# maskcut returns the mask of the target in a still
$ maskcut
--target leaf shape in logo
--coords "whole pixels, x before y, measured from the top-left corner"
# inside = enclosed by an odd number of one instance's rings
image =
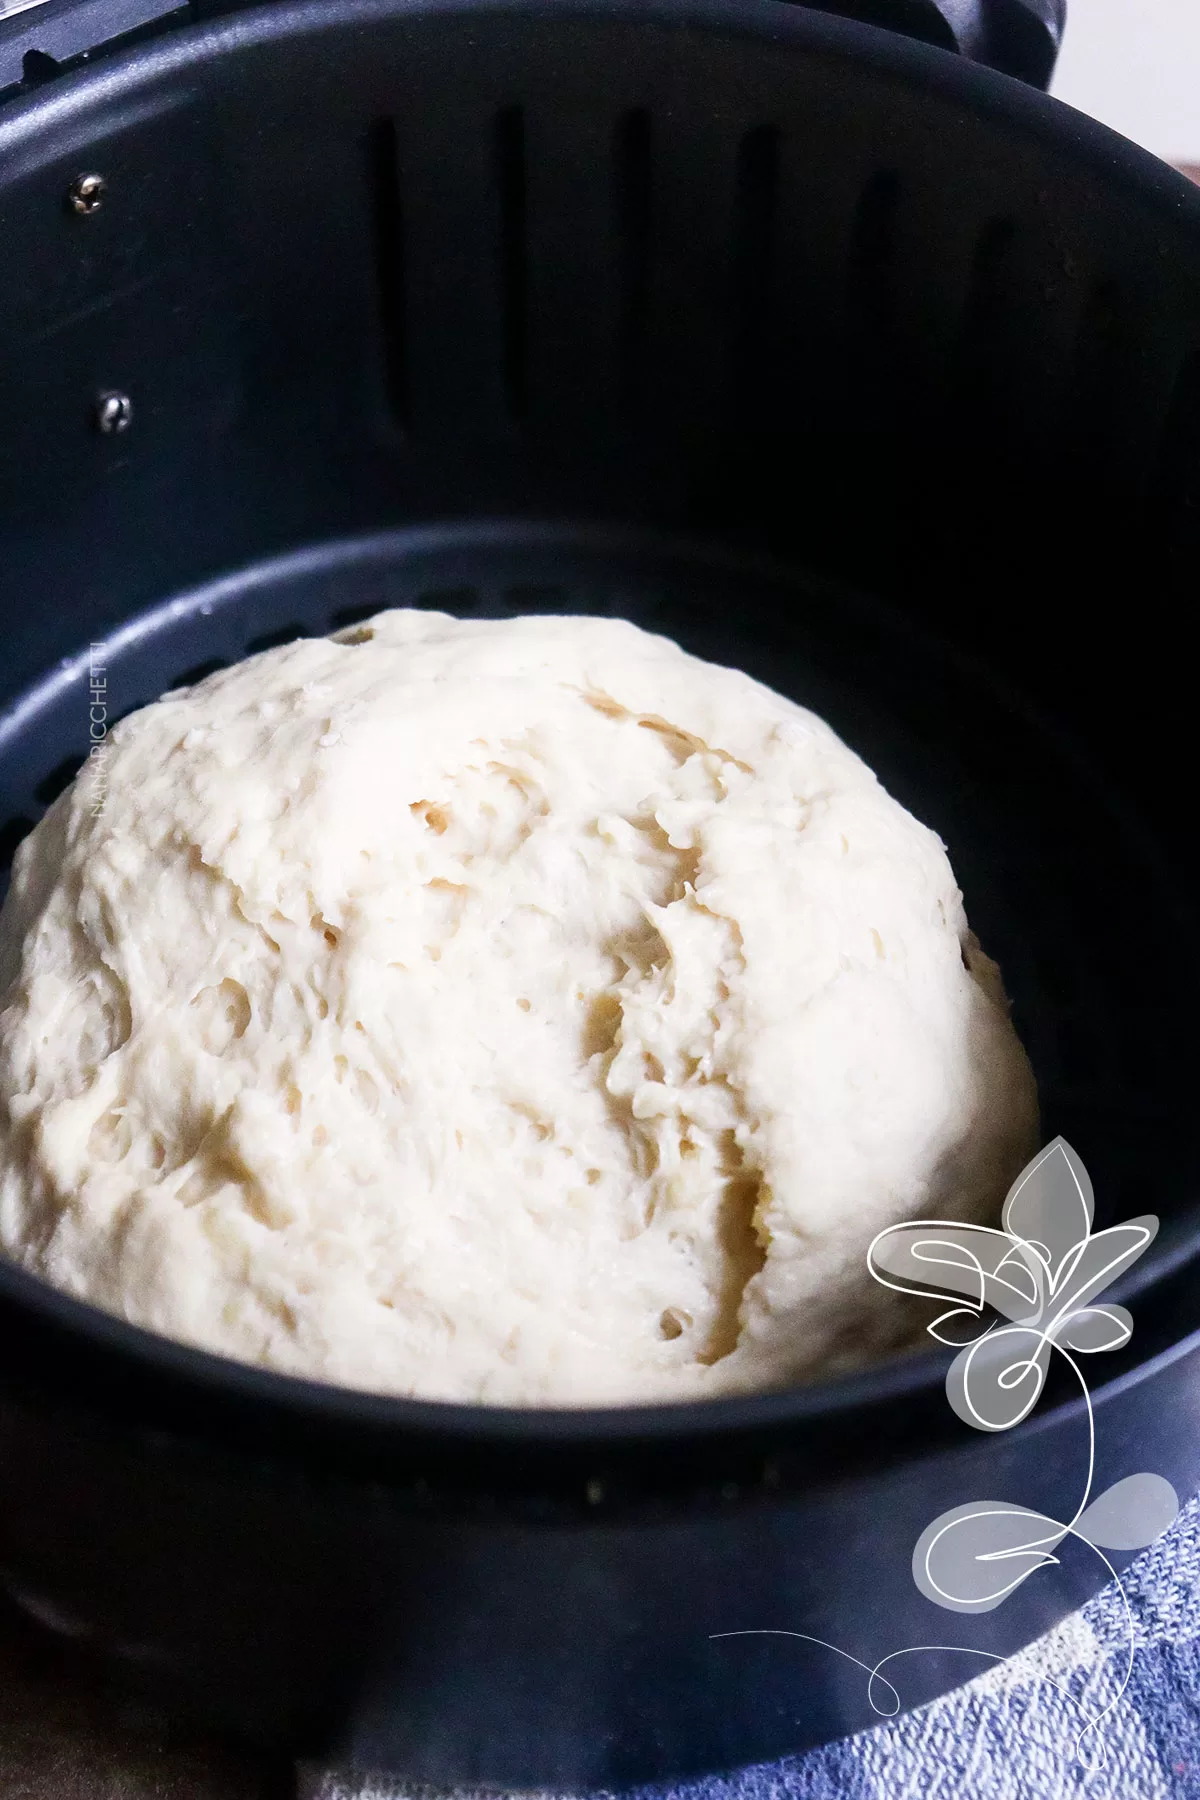
[[[1044,1384],[1051,1346],[1044,1333],[1033,1327],[1016,1324],[995,1327],[956,1356],[946,1377],[946,1396],[955,1413],[966,1423],[981,1431],[1008,1430],[1023,1420],[1036,1404]]]
[[[929,1335],[948,1347],[961,1348],[976,1342],[989,1327],[981,1324],[981,1314],[969,1306],[951,1309],[929,1324],[926,1329]]]
[[[1111,1227],[1075,1245],[1053,1272],[1051,1280],[1051,1294],[1056,1315],[1085,1306],[1142,1255],[1157,1234],[1159,1220],[1153,1215],[1145,1215]]]
[[[1003,1230],[951,1221],[911,1221],[887,1227],[876,1236],[868,1250],[868,1265],[874,1278],[895,1290],[935,1300],[961,1294],[978,1313],[987,1302],[1011,1320],[1024,1320],[1040,1311],[1046,1275],[1035,1253],[1022,1249]]]
[[[1132,1336],[1133,1320],[1127,1309],[1113,1303],[1084,1308],[1068,1315],[1055,1332],[1055,1341],[1078,1353],[1094,1353],[1122,1348]]]
[[[1174,1489],[1163,1477],[1150,1473],[1139,1473],[1118,1481],[1092,1502],[1076,1523],[1074,1530],[1094,1545],[1120,1551],[1129,1551],[1145,1548],[1170,1527],[1179,1512],[1179,1501]]]
[[[1070,1251],[1089,1236],[1094,1212],[1093,1186],[1081,1159],[1064,1138],[1056,1138],[1030,1161],[1009,1190],[1002,1212],[1002,1227],[1010,1236],[1033,1247],[1049,1270],[1056,1269]]]
[[[983,1501],[958,1506],[940,1515],[923,1531],[913,1551],[913,1577],[918,1588],[928,1599],[949,1610],[967,1613],[992,1611],[1034,1570],[1059,1560],[1051,1553],[1065,1535],[1065,1527],[1043,1515],[1008,1503]]]
[[[987,1281],[986,1297],[994,1308],[1013,1321],[1025,1321],[1040,1314],[1044,1299],[1045,1273],[1040,1260],[1028,1245],[1013,1242],[1008,1253],[997,1265]]]

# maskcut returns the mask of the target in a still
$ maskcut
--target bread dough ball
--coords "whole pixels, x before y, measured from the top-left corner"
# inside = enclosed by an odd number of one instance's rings
[[[971,938],[946,852],[821,720],[741,673],[710,665],[624,621],[577,616],[470,621],[414,609],[259,655],[133,714],[112,731],[102,786],[86,770],[22,845],[0,924],[0,1248],[51,1283],[152,1330],[251,1362],[363,1389],[506,1405],[624,1403],[764,1389],[873,1359],[912,1335],[912,1310],[870,1279],[865,1252],[883,1226],[914,1215],[989,1221],[1038,1140],[1034,1083],[992,965]]]

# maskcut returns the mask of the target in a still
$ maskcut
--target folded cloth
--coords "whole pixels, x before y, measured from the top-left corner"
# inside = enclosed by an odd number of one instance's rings
[[[1173,1527],[1089,1604],[1031,1646],[934,1703],[865,1732],[806,1754],[704,1780],[630,1790],[620,1800],[1200,1800],[1200,1498],[1185,1505]],[[438,1790],[308,1769],[302,1772],[298,1800],[493,1800],[478,1791]],[[1085,1722],[1110,1706],[1098,1728],[1075,1747]],[[527,1797],[523,1800],[610,1800],[607,1795]]]

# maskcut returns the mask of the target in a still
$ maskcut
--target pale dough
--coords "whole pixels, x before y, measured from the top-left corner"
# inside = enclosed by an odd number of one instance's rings
[[[351,632],[268,651],[139,711],[112,731],[102,807],[85,773],[23,844],[0,924],[0,1247],[52,1283],[158,1332],[277,1369],[392,1393],[528,1405],[647,1401],[767,1388],[878,1356],[911,1332],[912,1320],[865,1266],[872,1235],[906,1215],[993,1220],[1008,1184],[1038,1144],[1035,1088],[992,965],[973,943],[946,852],[820,720],[740,673],[707,664],[624,621],[563,616],[468,622],[426,611],[392,611]]]

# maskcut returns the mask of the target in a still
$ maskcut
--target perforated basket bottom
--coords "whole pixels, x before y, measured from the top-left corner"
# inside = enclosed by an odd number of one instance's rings
[[[1181,1206],[1181,1140],[1191,1104],[1183,1090],[1182,1026],[1196,1003],[1181,988],[1191,977],[1170,962],[1172,901],[1131,827],[1114,813],[1080,757],[1049,723],[992,687],[986,673],[930,639],[903,614],[796,572],[692,545],[585,528],[499,522],[424,529],[319,545],[236,573],[140,614],[50,673],[0,718],[0,795],[5,877],[15,844],[76,771],[89,746],[89,665],[104,662],[109,725],[128,711],[258,649],[341,627],[389,607],[421,606],[470,617],[574,612],[623,615],[709,659],[735,665],[824,716],[878,772],[886,787],[946,841],[973,925],[1004,971],[1017,1024],[1039,1077],[1046,1138],[1060,1131],[1080,1148],[1097,1184],[1098,1218]]]

